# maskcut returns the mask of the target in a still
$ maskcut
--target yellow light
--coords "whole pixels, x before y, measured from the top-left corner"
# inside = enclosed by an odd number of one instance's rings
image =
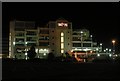
[[[64,49],[64,43],[61,43],[61,49]]]
[[[90,53],[93,53],[93,51],[90,51]]]
[[[46,56],[46,53],[42,54],[45,56]]]
[[[61,32],[61,36],[64,36],[64,34],[65,33]]]
[[[64,50],[61,50],[61,53],[64,53]]]
[[[38,52],[38,49],[34,50],[37,52]]]
[[[15,45],[15,42],[13,42],[13,45]]]
[[[97,54],[98,58],[100,55],[101,54]]]
[[[64,42],[64,37],[61,37],[61,42]]]
[[[115,44],[115,40],[112,40],[112,43]]]

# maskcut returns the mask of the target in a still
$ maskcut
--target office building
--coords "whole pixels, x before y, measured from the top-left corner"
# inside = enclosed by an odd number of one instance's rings
[[[98,47],[98,46],[96,42],[93,42],[92,37],[90,34],[89,30],[85,29],[79,29],[73,30],[72,27],[72,23],[67,20],[63,19],[64,18],[60,18],[54,21],[50,21],[43,27],[39,27],[35,26],[35,22],[29,21],[19,21],[15,20],[10,22],[10,26],[9,41],[9,58],[27,59],[28,59],[27,55],[27,51],[29,50],[32,45],[35,45],[35,49],[36,53],[37,53],[36,58],[47,58],[47,55],[51,52],[56,56],[54,57],[58,57],[64,54],[68,51],[87,51],[92,51],[91,55],[94,51],[96,52],[100,52],[98,51],[102,48]]]
[[[30,46],[35,45],[37,55],[36,58],[46,58],[48,54],[48,53],[52,52],[56,57],[60,56],[69,50],[73,49],[72,48],[72,36],[71,38],[72,32],[72,23],[62,18],[60,18],[55,21],[51,21],[44,27],[35,27],[35,23],[30,21],[12,21],[10,22],[10,26],[9,43],[9,57],[12,58],[24,59],[28,59],[27,54],[27,52],[30,48]]]

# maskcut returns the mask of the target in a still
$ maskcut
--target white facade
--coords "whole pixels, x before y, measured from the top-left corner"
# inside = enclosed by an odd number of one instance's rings
[[[72,47],[72,51],[84,51],[88,52],[88,51],[92,53],[92,52],[96,53],[102,51],[102,48],[101,47],[97,45],[97,42],[93,42],[92,38],[92,34],[91,36],[89,30],[85,29],[79,29],[81,30],[77,29],[74,31],[73,32],[73,36],[72,34],[73,39],[72,42],[73,46]]]
[[[53,53],[57,58],[57,56],[61,56],[63,54],[67,51],[72,49],[72,41],[71,43],[72,37],[71,38],[72,30],[72,24],[66,20],[62,19],[59,19],[55,21],[51,21],[46,25],[48,26],[43,27],[39,27],[35,28],[34,23],[35,22],[21,21],[11,21],[10,23],[10,27],[9,44],[9,57],[12,58],[24,59],[28,59],[27,55],[27,51],[29,50],[31,45],[33,44],[36,45],[36,51],[37,55],[36,58],[46,58],[48,53],[53,52]]]
[[[91,36],[89,31],[85,29],[76,30],[72,30],[72,23],[64,19],[57,19],[56,21],[52,21],[48,22],[48,24],[44,27],[35,27],[35,23],[30,21],[11,21],[10,24],[9,44],[9,58],[27,59],[28,59],[27,55],[27,51],[29,50],[32,45],[33,44],[37,46],[35,46],[36,50],[35,50],[37,54],[36,58],[46,58],[48,54],[49,53],[51,52],[57,57],[62,55],[66,53],[64,52],[71,51],[94,51],[98,52],[101,51],[102,48],[97,45],[97,43],[92,41],[92,36]]]

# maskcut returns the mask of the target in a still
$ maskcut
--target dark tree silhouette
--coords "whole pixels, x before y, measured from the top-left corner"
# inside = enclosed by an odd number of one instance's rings
[[[53,58],[55,58],[53,53],[51,51],[48,55],[48,60],[51,61],[55,59]]]
[[[27,52],[29,59],[34,59],[36,55],[35,48],[33,44],[28,52]]]

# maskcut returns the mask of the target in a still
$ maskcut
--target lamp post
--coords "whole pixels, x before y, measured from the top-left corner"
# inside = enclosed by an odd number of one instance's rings
[[[83,42],[82,44],[83,40],[83,31],[80,31],[81,41],[81,48],[83,51]]]
[[[93,41],[92,37],[94,36],[90,35],[91,43],[91,47],[93,47],[93,42],[91,41]]]
[[[113,40],[112,39],[113,49],[113,54],[115,54],[115,42],[117,41]]]
[[[101,48],[100,52],[102,52],[103,51],[102,46],[104,44],[100,43],[100,50]]]

